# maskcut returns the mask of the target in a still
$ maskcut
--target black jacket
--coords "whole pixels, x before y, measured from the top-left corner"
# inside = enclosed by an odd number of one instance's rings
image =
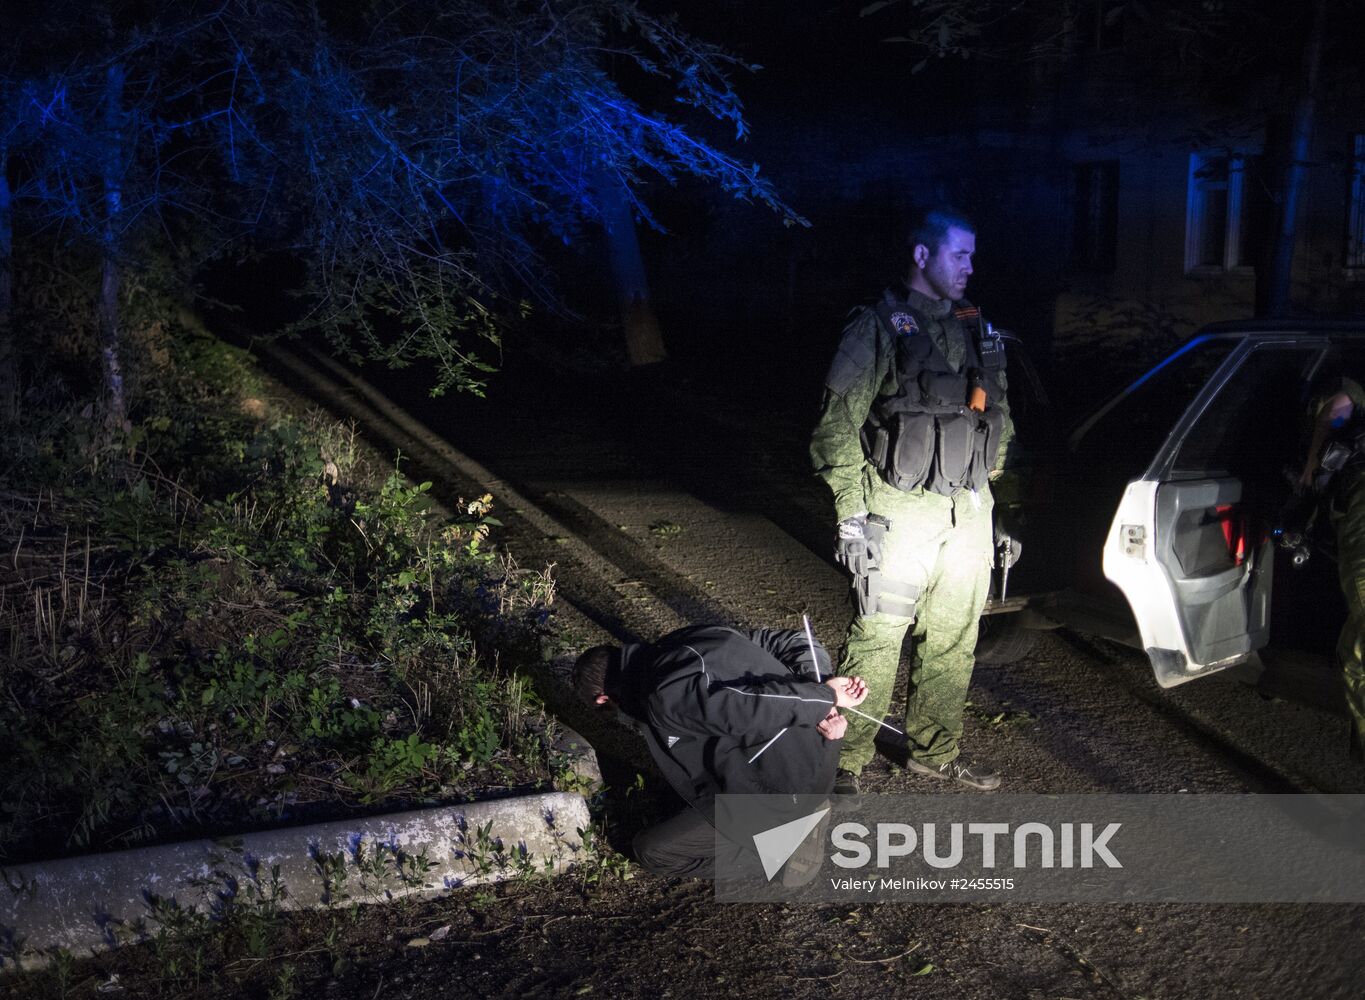
[[[607,694],[640,725],[652,755],[670,784],[687,801],[709,815],[715,794],[827,793],[832,788],[840,741],[826,741],[815,728],[835,704],[834,691],[816,680],[810,645],[803,632],[780,630],[738,630],[720,626],[693,626],[670,633],[652,645],[625,645],[620,673],[608,681]],[[816,644],[820,677],[832,676],[828,652]]]

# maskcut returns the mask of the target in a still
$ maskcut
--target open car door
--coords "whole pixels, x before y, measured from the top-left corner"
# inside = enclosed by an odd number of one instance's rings
[[[1184,412],[1142,477],[1127,484],[1102,552],[1104,575],[1122,591],[1130,606],[1159,685],[1167,688],[1245,661],[1268,642],[1274,559],[1273,531],[1291,492],[1286,471],[1299,469],[1304,461],[1307,390],[1327,347],[1325,338],[1302,335],[1249,337],[1228,355]]]

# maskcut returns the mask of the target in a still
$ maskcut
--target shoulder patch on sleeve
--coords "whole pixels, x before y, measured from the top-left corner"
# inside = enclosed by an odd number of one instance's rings
[[[909,336],[918,332],[918,326],[912,314],[904,311],[897,311],[890,314],[889,321],[891,327],[898,335]]]

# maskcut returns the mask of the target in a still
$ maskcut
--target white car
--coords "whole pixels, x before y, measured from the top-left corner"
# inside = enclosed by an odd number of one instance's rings
[[[1011,595],[987,609],[1006,617],[986,622],[1000,636],[1007,622],[1023,627],[1063,623],[1139,645],[1148,655],[1158,684],[1168,688],[1250,660],[1269,646],[1282,653],[1279,661],[1325,665],[1345,615],[1329,544],[1314,552],[1296,537],[1309,505],[1296,499],[1290,483],[1305,461],[1313,398],[1338,374],[1365,378],[1365,324],[1253,322],[1206,327],[1078,426],[1044,464],[1056,472],[1023,509],[1024,558],[1010,580]],[[1328,543],[1331,533],[1321,516],[1317,538]]]

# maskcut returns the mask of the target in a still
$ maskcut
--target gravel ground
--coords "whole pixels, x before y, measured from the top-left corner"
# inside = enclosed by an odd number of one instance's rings
[[[461,891],[431,903],[365,910],[344,937],[345,963],[318,954],[328,915],[291,917],[284,932],[296,954],[298,995],[347,998],[496,996],[789,997],[912,995],[929,998],[1355,998],[1365,995],[1365,905],[840,904],[824,906],[717,904],[707,884],[638,877],[587,884],[581,872],[538,884]],[[525,565],[556,561],[561,593],[576,609],[561,616],[567,635],[561,670],[574,649],[607,633],[621,640],[652,637],[690,621],[797,627],[804,612],[827,644],[836,648],[849,616],[845,582],[823,553],[829,534],[822,487],[804,472],[804,437],[812,414],[782,405],[745,411],[685,384],[568,381],[542,372],[512,372],[485,402],[463,400],[407,403],[429,427],[488,466],[517,499],[500,511],[508,525],[506,541]],[[1162,692],[1140,652],[1062,629],[1042,635],[1030,654],[1010,666],[979,666],[970,696],[965,747],[1000,770],[1010,792],[1365,792],[1365,773],[1345,761],[1346,723],[1332,712],[1264,696],[1222,675]],[[598,730],[581,714],[568,718],[596,743],[610,782],[606,816],[616,842],[671,806],[667,793],[622,794],[636,772],[650,771],[638,741]],[[891,744],[866,773],[866,791],[975,794],[912,775],[895,765],[901,749]],[[252,969],[180,996],[268,996],[273,980]],[[453,494],[473,488],[407,439],[417,472]],[[129,984],[154,982],[152,958],[143,955],[144,973],[126,972]],[[444,935],[419,948],[408,943],[446,925]]]
[[[1318,905],[1211,906],[893,905],[819,908],[714,904],[707,887],[641,878],[586,899],[554,887],[508,895],[483,915],[510,925],[500,946],[458,944],[460,979],[478,993],[655,995],[870,996],[889,990],[944,997],[1356,997],[1365,992],[1365,907]],[[509,539],[520,551],[560,562],[561,592],[616,639],[649,638],[694,620],[797,628],[804,612],[826,643],[836,648],[850,615],[844,578],[825,556],[828,516],[823,487],[806,472],[804,447],[811,415],[780,396],[742,407],[712,385],[664,378],[632,384],[601,379],[586,385],[517,371],[484,404],[467,401],[415,406],[429,425],[480,459],[565,528],[563,537]],[[1365,792],[1365,773],[1345,760],[1346,723],[1338,714],[1265,696],[1223,675],[1167,691],[1159,689],[1141,652],[1060,629],[1042,635],[1030,654],[1012,665],[978,667],[968,711],[966,746],[1001,770],[1013,792]],[[910,774],[896,765],[900,750],[892,743],[866,773],[868,791],[975,794]],[[573,574],[579,545],[610,558],[607,572]],[[438,970],[412,971],[402,995],[433,996]],[[628,754],[604,760],[609,775],[648,767]],[[644,821],[639,814],[612,822],[622,837]]]

